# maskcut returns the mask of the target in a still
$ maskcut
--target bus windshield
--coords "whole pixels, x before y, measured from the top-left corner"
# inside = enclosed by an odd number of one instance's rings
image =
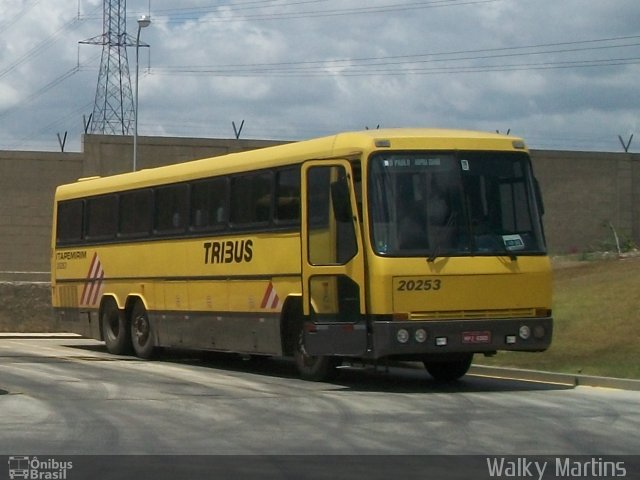
[[[504,255],[543,254],[545,249],[536,191],[528,157],[526,153],[477,151],[461,152],[437,152],[377,153],[372,156],[369,171],[369,202],[373,244],[376,254],[390,256],[425,256],[432,260],[440,256],[485,255]]]

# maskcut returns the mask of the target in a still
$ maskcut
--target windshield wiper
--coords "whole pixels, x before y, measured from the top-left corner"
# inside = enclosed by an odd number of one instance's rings
[[[441,246],[443,238],[442,237],[442,230],[439,230],[437,235],[436,235],[434,248],[427,259],[428,263],[433,263],[438,256]],[[445,224],[441,229],[445,229],[453,225],[455,220],[457,217],[457,212],[452,212],[449,216]]]

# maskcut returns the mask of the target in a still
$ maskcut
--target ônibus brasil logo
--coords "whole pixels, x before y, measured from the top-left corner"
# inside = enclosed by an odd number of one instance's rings
[[[18,479],[41,480],[64,480],[68,479],[68,470],[72,470],[73,466],[71,461],[59,461],[55,459],[49,458],[42,460],[37,457],[21,456],[10,456],[8,460],[9,477],[11,480]]]

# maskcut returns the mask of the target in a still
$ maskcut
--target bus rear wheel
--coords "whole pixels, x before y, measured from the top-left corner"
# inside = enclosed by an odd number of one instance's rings
[[[306,380],[317,381],[323,381],[333,379],[337,374],[337,367],[341,365],[342,361],[341,357],[323,356],[315,356],[307,353],[304,346],[302,327],[299,332],[298,339],[295,350],[294,355],[296,366],[301,377]]]
[[[428,373],[436,380],[442,382],[448,382],[457,380],[465,375],[468,371],[471,365],[473,357],[472,353],[468,354],[465,354],[454,359],[448,359],[440,361],[436,360],[425,360],[423,363]]]
[[[155,351],[155,336],[146,310],[142,302],[138,299],[135,303],[131,311],[131,339],[134,351],[138,357],[146,359],[151,359]]]
[[[115,301],[111,298],[107,298],[103,303],[101,309],[101,324],[102,336],[108,351],[113,354],[120,355],[126,355],[132,352],[131,340],[127,330],[129,330],[126,318],[123,311],[119,309]]]

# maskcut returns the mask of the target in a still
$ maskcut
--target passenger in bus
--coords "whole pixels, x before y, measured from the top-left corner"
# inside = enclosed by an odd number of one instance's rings
[[[436,226],[438,227],[446,225],[450,214],[449,203],[444,189],[440,184],[439,178],[435,175],[432,176],[426,202],[428,214],[428,224],[431,226]]]
[[[424,212],[424,204],[414,201],[412,191],[402,191],[399,197],[397,214],[398,234],[398,248],[411,250],[428,248],[427,230],[426,219]]]
[[[182,224],[181,223],[181,216],[179,212],[174,212],[172,218],[172,226],[174,229],[178,229],[181,228]]]
[[[444,186],[446,179],[436,175],[432,175],[430,183],[430,187],[426,199],[429,234],[429,244],[431,249],[435,249],[449,251],[454,247],[454,241],[456,234],[456,214],[452,204],[452,196],[449,191]]]

